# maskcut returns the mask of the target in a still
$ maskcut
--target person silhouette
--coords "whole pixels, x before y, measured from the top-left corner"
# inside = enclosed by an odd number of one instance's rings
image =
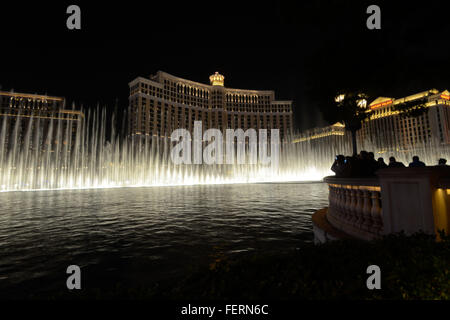
[[[389,162],[388,167],[390,168],[394,168],[405,167],[405,165],[401,162],[397,162],[395,158],[396,157],[391,156],[389,159]]]
[[[413,156],[413,163],[412,161],[409,165],[409,167],[424,167],[426,166],[424,162],[420,161],[418,156]]]
[[[377,160],[378,168],[381,169],[386,168],[388,167],[386,163],[385,163],[383,158],[381,157],[380,156]]]
[[[440,158],[438,161],[438,166],[449,166],[445,163],[447,163],[447,160],[443,158]]]

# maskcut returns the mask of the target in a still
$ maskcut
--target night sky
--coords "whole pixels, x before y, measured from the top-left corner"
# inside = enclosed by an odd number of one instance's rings
[[[159,70],[184,78],[204,83],[209,83],[208,76],[217,70],[224,75],[226,87],[250,89],[274,89],[279,100],[294,100],[294,110],[297,128],[304,129],[334,122],[334,106],[329,97],[342,88],[362,89],[374,98],[378,96],[400,97],[433,88],[450,90],[450,25],[448,1],[422,1],[420,5],[410,1],[376,2],[375,1],[336,1],[254,2],[216,1],[200,2],[157,1],[96,1],[96,5],[85,1],[53,3],[41,1],[30,4],[18,1],[9,4],[1,3],[0,84],[3,90],[65,96],[70,103],[91,107],[99,104],[112,109],[117,102],[120,111],[126,108],[128,96],[128,82],[138,76],[147,77]],[[66,9],[71,3],[81,6],[82,31],[69,31],[66,27]],[[366,26],[366,9],[372,3],[381,7],[381,30],[368,30]]]

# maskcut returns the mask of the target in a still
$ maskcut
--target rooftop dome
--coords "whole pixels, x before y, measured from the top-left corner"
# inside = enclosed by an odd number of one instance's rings
[[[214,74],[209,77],[211,85],[216,86],[224,86],[224,76],[222,75],[217,72],[214,73]]]

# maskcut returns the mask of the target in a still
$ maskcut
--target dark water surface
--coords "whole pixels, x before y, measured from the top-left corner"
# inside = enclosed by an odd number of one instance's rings
[[[299,243],[313,241],[311,216],[314,211],[327,205],[327,185],[322,183],[287,183],[283,184],[253,184],[104,189],[0,193],[0,290],[2,297],[18,291],[30,294],[49,290],[65,288],[66,270],[68,265],[75,264],[81,266],[83,287],[101,283],[155,281],[181,274],[198,265],[211,262],[218,258],[258,251],[277,251],[296,247]]]

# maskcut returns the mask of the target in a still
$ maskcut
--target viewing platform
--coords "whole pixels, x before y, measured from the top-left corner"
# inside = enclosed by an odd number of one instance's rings
[[[347,178],[331,176],[324,178],[329,187],[329,207],[315,212],[312,218],[316,244],[332,240],[346,238],[354,238],[366,240],[373,240],[391,233],[405,232],[407,234],[412,234],[420,231],[431,234],[438,234],[439,230],[444,230],[448,235],[450,228],[450,167],[432,166],[420,168],[389,168],[378,170],[375,177],[359,178]]]

